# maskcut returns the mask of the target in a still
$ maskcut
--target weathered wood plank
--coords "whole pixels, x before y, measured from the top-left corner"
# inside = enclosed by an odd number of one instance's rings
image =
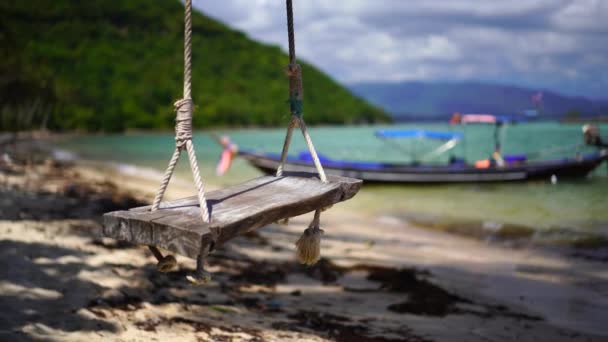
[[[320,182],[316,174],[308,173],[285,173],[284,177],[263,176],[228,188],[207,193],[207,204],[211,214],[211,223],[204,224],[200,216],[197,196],[162,203],[158,211],[150,212],[150,206],[136,208],[126,211],[118,211],[105,214],[103,232],[106,236],[135,243],[160,247],[195,259],[201,249],[213,241],[213,236],[217,237],[217,243],[221,244],[238,235],[285,218],[296,216],[352,198],[360,189],[362,181],[346,177],[330,176],[327,183]]]

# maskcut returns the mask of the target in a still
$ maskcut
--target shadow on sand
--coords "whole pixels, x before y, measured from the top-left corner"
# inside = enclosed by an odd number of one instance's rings
[[[0,283],[3,290],[0,294],[0,305],[3,309],[0,313],[0,336],[7,334],[13,337],[21,336],[21,329],[28,325],[35,329],[66,331],[108,331],[115,332],[117,329],[115,325],[106,321],[81,315],[78,311],[88,304],[88,295],[100,292],[102,288],[94,283],[84,280],[78,276],[81,271],[86,270],[95,271],[91,266],[78,262],[86,252],[37,243],[27,243],[3,239],[0,243]]]

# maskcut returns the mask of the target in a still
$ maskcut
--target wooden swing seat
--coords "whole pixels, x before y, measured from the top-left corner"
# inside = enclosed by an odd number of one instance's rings
[[[324,183],[320,181],[316,173],[285,172],[283,176],[262,176],[231,187],[207,193],[207,203],[211,218],[211,223],[204,223],[200,214],[198,198],[194,196],[161,203],[159,210],[150,212],[150,206],[134,208],[130,210],[110,212],[103,216],[103,232],[105,236],[132,243],[159,247],[192,258],[197,258],[201,250],[207,247],[211,249],[241,234],[283,219],[300,215],[352,198],[361,189],[362,181],[357,179],[335,176],[328,176],[328,182]]]

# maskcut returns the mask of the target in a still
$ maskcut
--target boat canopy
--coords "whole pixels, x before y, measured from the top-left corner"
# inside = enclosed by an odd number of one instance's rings
[[[375,132],[375,135],[380,138],[421,138],[437,140],[459,140],[463,138],[463,134],[458,132],[452,132],[432,131],[417,129],[411,130],[379,130]]]
[[[496,116],[489,114],[464,114],[461,119],[461,123],[465,124],[468,123],[495,123],[499,120]]]
[[[459,116],[457,123],[454,118],[451,121],[455,123],[467,124],[470,123],[493,124],[513,123],[518,122],[522,122],[526,119],[507,116],[498,116],[490,114],[464,114],[464,115]]]

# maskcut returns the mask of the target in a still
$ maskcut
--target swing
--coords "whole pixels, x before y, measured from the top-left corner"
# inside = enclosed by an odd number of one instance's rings
[[[292,0],[286,0],[289,44],[289,64],[287,68],[289,83],[289,101],[291,116],[281,154],[281,162],[275,176],[262,176],[222,190],[205,193],[192,140],[192,122],[193,102],[191,96],[191,74],[192,0],[185,0],[184,78],[184,97],[175,103],[176,113],[176,142],[175,149],[152,205],[103,214],[103,232],[105,236],[141,245],[147,245],[157,260],[157,271],[168,272],[177,267],[176,259],[171,255],[162,255],[160,248],[198,260],[196,270],[186,278],[193,283],[200,284],[209,282],[210,274],[204,270],[205,259],[212,250],[238,235],[266,225],[310,212],[315,211],[313,220],[296,243],[298,259],[307,266],[316,263],[320,256],[320,237],[323,232],[319,227],[320,213],[334,204],[352,198],[360,189],[362,180],[335,176],[326,176],[302,117],[303,88],[300,67],[296,61],[293,22]],[[185,148],[187,152],[197,192],[196,196],[165,202],[161,202],[181,153]],[[293,131],[296,126],[300,128],[318,173],[305,173],[285,172],[282,167],[286,159]]]

